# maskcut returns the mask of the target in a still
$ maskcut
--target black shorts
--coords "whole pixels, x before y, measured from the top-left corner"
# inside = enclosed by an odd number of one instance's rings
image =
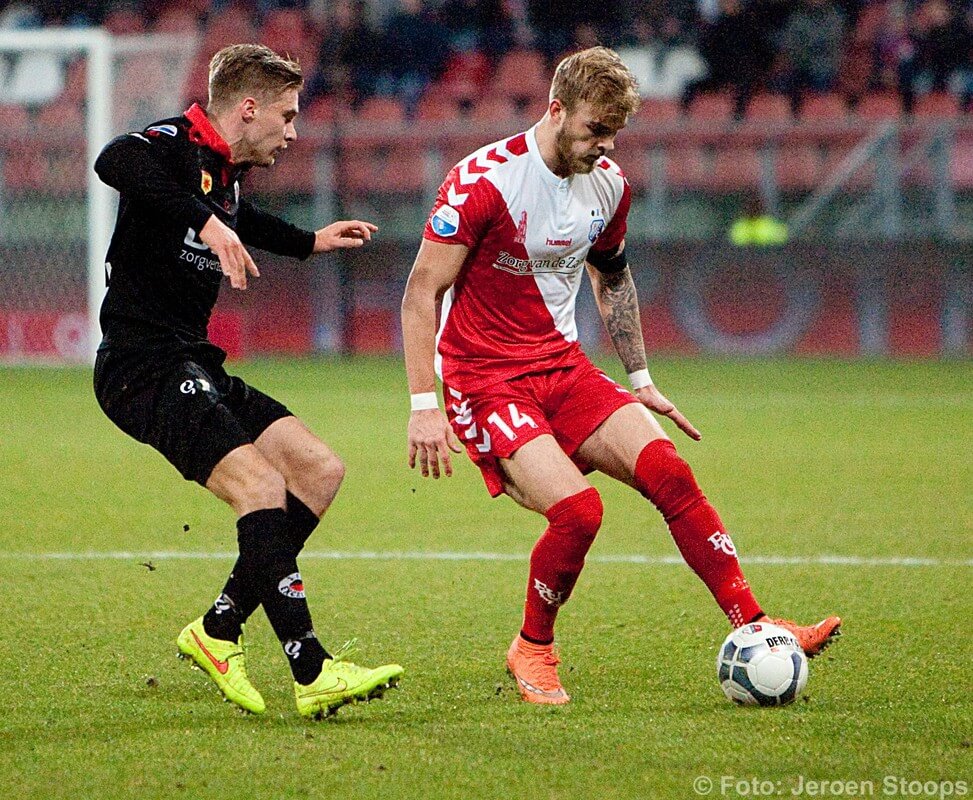
[[[292,415],[285,406],[236,377],[228,375],[219,362],[200,363],[189,357],[127,351],[103,350],[98,352],[94,374],[95,395],[103,411],[123,432],[161,452],[187,480],[193,480],[204,486],[216,464],[237,447],[253,443],[264,430],[277,420]]]

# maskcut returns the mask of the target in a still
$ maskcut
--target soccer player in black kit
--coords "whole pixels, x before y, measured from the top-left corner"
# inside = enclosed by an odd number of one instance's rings
[[[200,483],[237,512],[239,556],[224,587],[209,610],[182,630],[177,641],[180,653],[206,672],[229,701],[252,713],[264,713],[264,700],[247,677],[242,625],[262,604],[292,668],[298,712],[307,717],[327,716],[346,703],[371,699],[397,683],[403,671],[396,663],[370,670],[327,652],[315,636],[296,557],[335,496],[344,474],[339,458],[282,404],[223,371],[225,352],[207,340],[207,324],[225,274],[234,289],[246,289],[248,275],[260,275],[246,245],[297,258],[365,244],[377,227],[364,221],[339,221],[312,233],[259,210],[240,197],[240,178],[252,166],[268,167],[296,136],[294,124],[303,80],[299,65],[260,45],[239,44],[220,50],[210,62],[208,105],[112,140],[94,164],[98,177],[121,193],[118,217],[107,258],[108,289],[100,317],[104,337],[98,351],[94,375],[95,394],[106,415],[128,435],[159,450],[187,479]]]

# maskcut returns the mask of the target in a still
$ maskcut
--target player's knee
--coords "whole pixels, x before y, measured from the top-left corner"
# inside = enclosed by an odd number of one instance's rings
[[[307,498],[309,503],[316,508],[325,508],[330,504],[341,485],[345,474],[345,466],[339,457],[328,451],[323,451],[313,455],[294,473],[295,485],[300,487],[303,495]]]
[[[669,440],[655,440],[644,448],[638,459],[636,469],[636,481],[639,489],[659,510],[667,521],[679,515],[703,499],[703,495],[690,466],[677,452],[674,445]]]
[[[271,466],[267,464],[253,467],[243,487],[243,493],[249,506],[255,508],[284,508],[286,503],[286,483],[282,474]]]
[[[577,507],[577,531],[583,535],[594,539],[598,532],[602,523],[604,512],[603,502],[598,491],[592,488],[581,493],[584,497]]]
[[[546,514],[551,526],[577,539],[593,542],[600,528],[604,512],[603,502],[597,490],[590,488],[559,501]]]
[[[320,461],[319,470],[320,480],[324,485],[330,489],[332,494],[340,487],[345,475],[345,466],[341,459],[332,453],[330,453]]]

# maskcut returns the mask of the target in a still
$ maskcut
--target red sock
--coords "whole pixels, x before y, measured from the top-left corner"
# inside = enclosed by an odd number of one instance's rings
[[[532,549],[522,632],[529,640],[539,644],[553,642],[555,620],[559,609],[568,599],[584,565],[585,557],[593,542],[602,521],[603,507],[600,496],[596,489],[590,488],[557,502],[545,513],[550,525]]]
[[[649,443],[638,456],[635,477],[639,489],[661,512],[685,561],[704,582],[734,627],[744,625],[763,613],[740,569],[735,548],[717,513],[702,493],[689,466],[677,453],[673,444],[669,440],[660,439]]]

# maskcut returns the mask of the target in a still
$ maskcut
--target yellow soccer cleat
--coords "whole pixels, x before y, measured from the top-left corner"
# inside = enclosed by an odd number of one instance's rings
[[[242,633],[237,642],[215,639],[205,632],[202,616],[182,629],[177,639],[180,659],[193,661],[193,666],[208,674],[228,701],[251,713],[262,715],[265,711],[265,703],[261,695],[251,683],[247,675]]]
[[[371,669],[343,660],[343,655],[349,654],[353,644],[349,643],[340,649],[334,658],[324,660],[320,675],[312,684],[305,685],[295,682],[295,694],[298,713],[307,718],[322,719],[332,715],[341,707],[349,703],[364,702],[381,698],[386,690],[396,687],[404,671],[399,664],[390,664]]]

